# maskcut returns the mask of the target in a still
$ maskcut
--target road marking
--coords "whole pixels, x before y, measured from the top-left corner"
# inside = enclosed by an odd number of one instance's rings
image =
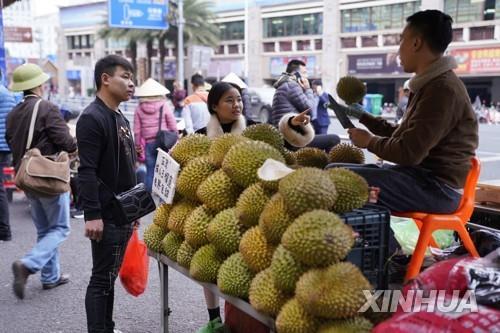
[[[492,162],[500,161],[500,155],[495,156],[483,158],[479,158],[481,163]]]
[[[500,156],[500,153],[496,152],[479,151],[478,151],[477,150],[477,154],[493,155]]]

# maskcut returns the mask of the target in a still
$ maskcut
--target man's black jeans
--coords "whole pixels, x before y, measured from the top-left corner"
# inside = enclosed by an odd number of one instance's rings
[[[116,226],[105,221],[102,240],[98,242],[94,240],[91,241],[93,266],[92,273],[85,297],[85,304],[87,316],[88,333],[113,333],[114,327],[113,315],[114,293],[114,285],[122,263],[125,250],[133,229],[131,224],[122,226]]]
[[[431,172],[419,167],[415,167],[385,164],[381,167],[374,164],[361,164],[363,165],[339,163],[332,163],[325,168],[343,167],[347,168],[357,173],[365,178],[370,186],[379,187],[380,191],[378,199],[378,204],[384,206],[393,212],[421,212],[446,214],[454,212],[458,208],[462,195],[457,191],[436,179]]]
[[[11,240],[11,231],[9,217],[9,210],[7,194],[6,190],[3,184],[4,179],[3,168],[9,166],[10,166],[10,153],[6,152],[0,152],[0,240]]]

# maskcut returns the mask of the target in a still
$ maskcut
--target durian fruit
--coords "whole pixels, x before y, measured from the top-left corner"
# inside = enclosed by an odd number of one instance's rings
[[[223,160],[226,154],[232,146],[236,144],[242,142],[250,140],[242,136],[229,133],[226,133],[221,136],[213,140],[211,145],[209,151],[208,155],[213,165],[214,165],[220,168]]]
[[[286,164],[290,166],[293,165],[297,164],[296,155],[295,157],[295,152],[293,152],[285,148],[284,150],[283,148],[282,154],[285,159]]]
[[[194,210],[192,211],[185,221],[184,228],[184,236],[189,245],[194,248],[198,248],[209,243],[206,233],[207,228],[210,222],[214,218],[210,211],[203,206],[199,206]]]
[[[366,87],[364,83],[356,77],[350,76],[346,76],[341,78],[337,84],[336,90],[338,95],[346,104],[350,104],[357,103],[361,102],[366,94]]]
[[[213,245],[209,244],[202,247],[196,251],[191,260],[190,265],[189,271],[191,276],[195,279],[202,282],[216,282],[218,272],[219,268],[222,264],[225,259],[223,255],[219,253]]]
[[[367,182],[363,177],[352,171],[344,168],[332,168],[327,170],[326,170],[334,184],[339,196],[332,208],[333,211],[337,213],[345,213],[361,207],[367,202],[369,194],[369,187]]]
[[[177,256],[176,260],[178,264],[185,268],[189,269],[191,260],[196,251],[196,249],[194,248],[185,240],[180,246],[177,252]]]
[[[259,219],[259,225],[268,243],[278,245],[281,241],[282,236],[288,227],[294,220],[288,213],[287,208],[282,196],[278,193],[275,193],[264,207]]]
[[[251,283],[249,293],[249,300],[251,305],[258,311],[276,317],[283,305],[287,302],[290,296],[275,287],[273,275],[271,269],[265,269],[256,275]]]
[[[328,209],[332,207],[338,197],[333,182],[329,179],[328,175],[324,170],[320,170],[316,168],[307,167],[298,169],[281,179],[279,183],[279,192],[283,198],[290,214],[296,217],[308,211],[316,209]]]
[[[196,193],[199,185],[212,174],[216,171],[216,167],[212,165],[208,156],[202,156],[194,159],[188,162],[186,166],[182,169],[177,179],[176,185],[176,189],[183,197],[193,201],[197,201],[198,199]]]
[[[266,143],[270,145],[280,151],[284,150],[284,140],[283,136],[277,128],[269,124],[262,123],[260,124],[256,124],[249,126],[243,131],[242,135],[247,138],[257,141],[261,141]]]
[[[241,224],[250,227],[258,224],[259,218],[264,208],[270,197],[270,192],[264,189],[261,183],[255,183],[243,191],[239,197],[236,206],[236,214]]]
[[[234,208],[229,208],[217,214],[208,225],[207,230],[207,237],[211,244],[213,244],[218,251],[219,252],[225,255],[230,255],[238,251],[239,245],[242,235],[241,226],[238,221]]]
[[[275,247],[267,243],[267,242],[260,228],[257,226],[246,231],[243,235],[239,245],[239,250],[243,258],[253,272],[257,273],[269,267],[270,265]]]
[[[317,333],[370,333],[373,327],[371,322],[365,318],[361,317],[354,317],[352,318],[329,321],[321,325]]]
[[[180,139],[170,151],[169,153],[173,159],[179,163],[183,168],[187,163],[187,162],[193,159],[207,154],[210,148],[211,140],[207,136],[200,134],[190,134]]]
[[[306,272],[309,268],[293,257],[291,252],[287,250],[280,244],[274,253],[270,268],[273,274],[275,287],[287,293],[292,294],[294,293],[296,284],[302,274]]]
[[[276,322],[277,333],[311,333],[316,332],[318,328],[321,320],[313,316],[307,313],[304,309],[299,303],[296,298],[291,298],[282,308],[279,313],[277,317]]]
[[[168,219],[170,212],[172,208],[172,205],[164,203],[160,204],[155,211],[155,213],[153,219],[153,223],[157,225],[162,228],[165,232],[168,232]]]
[[[248,142],[242,142],[231,147],[224,159],[222,164],[222,168],[227,175],[235,182],[239,185],[245,188],[258,181],[257,170],[261,167],[265,160],[270,158],[284,163],[285,161],[280,152],[275,148],[266,143],[259,141],[250,141]]]
[[[340,143],[333,147],[328,154],[330,163],[343,163],[362,164],[365,162],[365,158],[363,150],[351,144],[345,143]]]
[[[216,213],[228,208],[234,207],[241,192],[242,188],[229,178],[227,174],[222,170],[218,170],[210,176],[198,186],[197,195],[200,201],[209,209]]]
[[[168,228],[179,235],[184,237],[184,225],[187,218],[197,206],[192,202],[187,200],[183,200],[173,206],[168,220]]]
[[[149,225],[148,225],[145,230],[143,235],[143,239],[148,249],[152,250],[152,251],[160,253],[162,251],[162,247],[161,243],[167,232],[161,227],[153,223]]]
[[[163,252],[166,256],[172,260],[176,261],[177,259],[177,253],[183,241],[183,237],[173,232],[169,232],[163,239],[161,244]]]
[[[371,290],[372,288],[369,282],[356,266],[349,262],[341,262],[322,269],[313,269],[303,274],[297,283],[296,288],[296,296],[299,302],[307,312],[314,316],[331,319],[341,319],[356,316],[359,309],[366,301],[363,290]]]
[[[313,167],[317,168],[322,169],[328,164],[328,156],[325,151],[318,148],[312,147],[305,147],[296,151],[294,154],[296,160],[296,164],[300,166],[309,167]]]
[[[249,268],[243,259],[240,252],[236,252],[223,262],[223,263],[219,269],[217,279],[217,284],[222,293],[226,294],[244,299],[248,299],[248,296],[251,282],[255,275]]]
[[[288,250],[299,260],[306,265],[317,267],[318,266],[326,266],[337,262],[345,258],[354,244],[354,236],[352,228],[346,224],[335,214],[331,212],[323,210],[313,210],[298,217],[285,232],[282,238],[282,244]]]

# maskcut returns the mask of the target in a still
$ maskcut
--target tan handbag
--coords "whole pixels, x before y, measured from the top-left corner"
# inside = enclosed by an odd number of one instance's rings
[[[41,99],[35,105],[31,119],[27,143],[26,147],[26,151],[22,159],[19,169],[16,174],[15,180],[16,186],[24,191],[41,196],[55,196],[70,191],[70,167],[69,169],[70,160],[67,152],[62,152],[52,157],[43,156],[38,148],[29,149],[31,145],[33,137],[34,127],[36,120],[39,106]]]

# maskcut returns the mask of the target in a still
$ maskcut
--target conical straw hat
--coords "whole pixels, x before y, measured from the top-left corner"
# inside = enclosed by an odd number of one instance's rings
[[[247,84],[238,77],[235,73],[232,72],[227,75],[220,81],[230,83],[237,85],[240,89],[244,89],[248,88]]]
[[[170,93],[170,91],[165,87],[161,84],[155,80],[151,78],[149,78],[140,86],[136,88],[135,95],[137,97],[146,97],[159,96],[163,96]]]

